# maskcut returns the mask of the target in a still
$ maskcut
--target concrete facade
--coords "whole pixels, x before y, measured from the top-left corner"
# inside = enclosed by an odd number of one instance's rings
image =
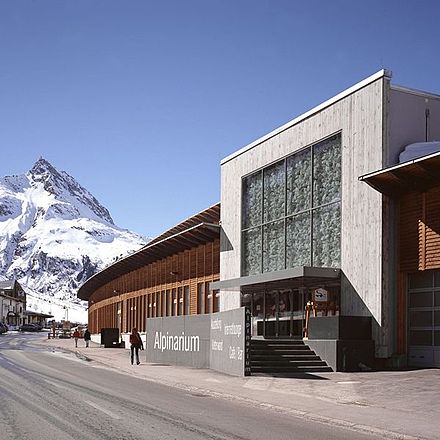
[[[240,277],[241,250],[240,246],[241,226],[241,184],[243,176],[336,133],[341,132],[342,138],[342,197],[341,266],[342,272],[341,305],[343,314],[370,316],[377,322],[374,328],[378,352],[386,357],[389,352],[389,333],[383,330],[387,323],[383,303],[389,294],[382,282],[383,265],[388,263],[383,258],[382,239],[383,211],[382,196],[357,180],[359,176],[370,171],[382,168],[384,164],[383,146],[386,142],[386,125],[384,119],[387,92],[389,88],[389,77],[382,71],[350,90],[303,118],[298,118],[250,147],[223,161],[221,168],[221,221],[225,243],[221,243],[220,280]],[[239,305],[240,293],[223,291],[221,295],[221,311]]]
[[[132,267],[119,273],[118,263],[89,280],[80,289],[80,298],[89,300],[89,324],[96,333],[102,327],[117,327],[124,333],[134,326],[147,333],[149,356],[152,361],[212,368],[232,374],[243,374],[243,365],[226,360],[224,351],[212,349],[212,341],[217,347],[229,345],[228,356],[234,356],[241,352],[245,337],[225,339],[212,326],[218,314],[202,315],[219,310],[215,301],[207,308],[205,303],[212,297],[212,289],[220,288],[220,312],[238,319],[233,313],[242,313],[242,294],[236,280],[247,275],[247,281],[256,275],[242,270],[242,196],[243,178],[337,134],[338,146],[329,150],[339,152],[339,137],[341,152],[341,169],[340,202],[340,263],[331,267],[339,272],[336,287],[340,296],[337,315],[370,318],[376,358],[390,358],[395,354],[402,355],[405,351],[402,335],[407,329],[404,314],[398,315],[399,307],[407,310],[406,302],[399,297],[404,289],[399,282],[399,201],[381,193],[366,184],[360,177],[398,163],[400,153],[409,143],[440,140],[440,96],[391,85],[391,74],[382,70],[227,157],[221,163],[221,204],[208,208],[209,219],[200,219],[201,212],[159,237],[141,251],[139,256],[145,260],[142,267],[136,254],[127,258]],[[194,331],[203,350],[198,354],[183,352],[177,355],[175,350],[153,351],[156,333],[182,335],[189,329]],[[298,302],[293,312],[293,286],[284,283],[283,288],[291,292],[290,338],[308,336],[301,317],[305,304]],[[257,304],[255,308],[261,323],[280,311],[281,294],[277,293],[276,306]],[[269,268],[264,274],[273,274],[275,280],[289,282],[298,277],[284,274],[293,268],[288,266],[284,254],[285,270]],[[188,310],[168,306],[177,302],[185,290],[189,293]],[[334,342],[328,362],[337,366],[338,343]],[[201,245],[189,252],[183,233]],[[284,250],[287,242],[286,217],[295,215],[284,209]],[[303,300],[313,287],[296,286]],[[153,257],[154,247],[160,247],[162,266]],[[170,240],[177,241],[181,252],[177,254],[168,244]],[[279,338],[287,335],[276,330],[274,334],[252,335]],[[207,261],[212,263],[210,267],[197,272]],[[208,248],[202,237],[209,232]],[[260,280],[254,284],[264,287],[268,282]],[[315,345],[327,350],[326,345],[315,341]],[[315,282],[314,288],[319,286],[322,278]],[[313,206],[308,210],[319,209],[323,206]],[[310,237],[314,233],[311,219]],[[284,183],[284,196],[289,192]],[[310,181],[314,182],[312,169]],[[334,177],[330,170],[326,175]]]
[[[341,133],[342,145],[341,256],[341,314],[348,316],[368,316],[372,318],[372,332],[376,347],[376,357],[388,359],[396,350],[396,303],[397,253],[396,224],[398,215],[395,202],[372,189],[359,180],[360,176],[397,163],[399,154],[407,144],[440,139],[440,96],[391,85],[389,72],[382,70],[347,90],[224,159],[221,164],[221,238],[220,281],[241,277],[241,198],[243,177],[306,147],[314,144],[336,133]],[[223,290],[221,294],[220,311],[240,306],[240,291]],[[428,124],[425,115],[425,108],[430,108]]]

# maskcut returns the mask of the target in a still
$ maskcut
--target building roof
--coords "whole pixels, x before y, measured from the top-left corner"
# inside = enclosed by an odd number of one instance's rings
[[[440,151],[432,154],[418,158],[396,165],[392,166],[367,174],[360,176],[359,180],[364,181],[373,188],[382,193],[392,197],[398,197],[408,192],[413,191],[424,192],[435,186],[440,185]]]
[[[220,237],[220,228],[219,224],[220,216],[220,202],[177,225],[160,235],[136,252],[112,264],[91,277],[79,288],[77,296],[83,300],[88,300],[91,294],[100,287],[121,276],[149,264],[177,253],[212,241]]]
[[[7,280],[5,281],[0,281],[0,289],[14,289],[14,286],[16,281],[14,280]]]
[[[218,224],[220,220],[220,202],[192,216],[186,220],[180,223],[161,234],[157,237],[150,241],[145,247],[150,245],[165,238],[169,237],[185,230],[195,225],[202,223],[207,223]]]
[[[13,280],[0,281],[0,290],[4,293],[0,293],[2,296],[6,296],[14,298],[21,301],[25,300],[26,296],[26,293],[20,284],[16,279],[11,279]]]
[[[23,315],[27,316],[31,316],[45,318],[53,318],[54,316],[54,315],[37,312],[35,311],[27,310],[23,312]]]

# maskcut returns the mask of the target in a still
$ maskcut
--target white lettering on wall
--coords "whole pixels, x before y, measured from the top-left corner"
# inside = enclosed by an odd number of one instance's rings
[[[169,335],[168,331],[166,334],[162,334],[162,332],[156,332],[154,342],[154,349],[161,350],[161,352],[168,351],[181,351],[200,352],[200,340],[199,336],[188,336],[183,332],[179,335]]]
[[[214,351],[223,351],[223,341],[219,341],[213,340],[211,342],[211,349]]]
[[[231,324],[229,325],[225,325],[224,328],[224,334],[227,335],[235,335],[238,337],[240,337],[242,332],[242,325],[240,324]]]
[[[229,359],[234,360],[242,360],[243,358],[243,349],[242,349],[239,347],[237,347],[229,346]]]
[[[211,329],[214,330],[221,330],[222,326],[222,322],[221,319],[211,319]]]

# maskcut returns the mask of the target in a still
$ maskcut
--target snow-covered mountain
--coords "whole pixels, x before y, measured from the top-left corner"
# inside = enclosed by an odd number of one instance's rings
[[[86,279],[118,258],[138,249],[146,243],[146,239],[139,235],[120,228],[115,225],[108,210],[100,204],[96,198],[72,177],[63,171],[57,171],[46,159],[40,158],[26,175],[0,177],[0,278],[16,278],[28,293],[27,308],[47,313],[51,312],[58,319],[68,318],[72,320],[86,321],[85,305],[76,298],[77,289]],[[81,319],[74,318],[80,313]]]

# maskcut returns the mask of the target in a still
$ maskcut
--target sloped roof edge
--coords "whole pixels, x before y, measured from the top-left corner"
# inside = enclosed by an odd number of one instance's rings
[[[139,250],[123,258],[108,266],[88,279],[79,289],[77,295],[81,300],[88,300],[91,294],[97,289],[103,285],[123,275],[153,262],[189,248],[212,241],[220,236],[219,215],[220,217],[220,204],[216,204],[206,210],[199,213],[162,234]],[[200,218],[212,219],[216,223],[201,222],[192,224]],[[183,225],[188,227],[182,230],[180,230]]]

